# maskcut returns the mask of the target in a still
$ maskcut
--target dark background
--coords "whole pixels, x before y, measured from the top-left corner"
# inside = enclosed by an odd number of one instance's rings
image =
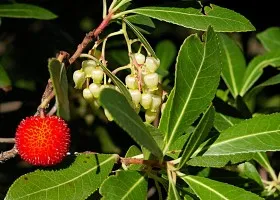
[[[30,19],[13,19],[5,18],[1,19],[0,34],[0,60],[6,64],[5,67],[13,83],[13,90],[7,93],[0,90],[0,103],[14,101],[18,101],[22,102],[21,108],[12,112],[6,113],[0,113],[0,137],[13,137],[18,123],[24,118],[35,113],[48,79],[47,60],[61,50],[65,50],[71,54],[75,51],[76,47],[82,40],[86,32],[100,23],[102,14],[102,9],[101,0],[71,0],[67,1],[57,0],[29,0],[27,1],[16,1],[19,3],[28,3],[38,5],[48,9],[58,15],[58,19],[47,21],[42,21]],[[90,120],[93,117],[88,110],[83,117],[74,116],[69,123],[71,128],[72,140],[71,152],[95,151],[98,152],[115,152],[124,155],[129,146],[134,143],[122,130],[113,123],[109,123],[101,117],[95,117],[94,123],[87,123],[86,119]],[[240,36],[245,52],[248,50],[248,42],[250,38],[254,38],[255,34],[264,30],[269,27],[280,25],[277,6],[273,4],[273,1],[257,1],[250,0],[242,1],[214,0],[212,1],[205,1],[205,4],[211,2],[217,5],[231,9],[243,15],[252,22],[256,28],[256,32],[241,33]],[[18,156],[0,165],[0,199],[4,196],[8,188],[16,178],[23,174],[36,169],[23,163]],[[154,47],[158,41],[162,39],[169,39],[173,41],[178,48],[189,32],[185,29],[172,25],[155,21],[157,28],[152,34],[146,37]],[[107,133],[105,143],[114,143],[108,148],[102,146],[102,138],[98,133],[99,128],[104,128]],[[145,5],[157,5],[163,2],[159,0],[139,0],[135,2],[140,6]],[[5,151],[13,146],[5,144],[0,144],[0,151]],[[80,105],[74,97],[72,101],[73,106]],[[75,63],[70,71],[79,67],[79,63]],[[12,1],[2,0],[0,3],[7,3]],[[112,46],[112,48],[118,49],[118,46]],[[114,28],[114,24],[107,29]],[[248,59],[251,59],[248,53]],[[23,79],[24,83],[20,83]]]

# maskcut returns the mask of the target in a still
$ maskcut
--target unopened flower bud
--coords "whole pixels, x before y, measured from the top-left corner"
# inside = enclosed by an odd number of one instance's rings
[[[158,110],[161,103],[161,96],[156,95],[152,95],[152,104],[150,110],[153,112],[157,112],[157,110]]]
[[[90,88],[85,88],[83,91],[83,96],[85,100],[90,102],[94,100],[94,96],[93,95],[89,89]]]
[[[135,59],[138,64],[140,65],[144,64],[145,60],[145,56],[143,54],[139,53],[135,53],[134,56]]]
[[[75,84],[75,88],[80,89],[81,89],[86,79],[85,77],[85,73],[81,70],[76,70],[73,74],[73,80]]]
[[[91,73],[91,78],[93,79],[94,83],[101,83],[103,79],[104,75],[103,69],[99,67],[95,68],[94,68]]]
[[[154,72],[157,70],[160,64],[160,60],[153,57],[146,57],[145,65],[149,72],[153,73]]]
[[[157,116],[157,112],[152,112],[151,110],[147,110],[145,113],[145,119],[147,123],[151,123],[155,120]]]
[[[130,89],[129,90],[130,94],[132,98],[133,103],[136,105],[138,105],[140,103],[141,99],[141,92],[137,89],[134,90]]]
[[[92,75],[92,70],[94,70],[97,65],[95,61],[93,60],[84,60],[82,63],[82,69],[85,73],[87,79],[88,78],[92,76],[91,73]]]
[[[136,77],[130,74],[131,75],[127,75],[125,79],[126,86],[130,89],[137,89],[138,87],[138,85]]]
[[[153,73],[149,74],[146,74],[144,77],[144,82],[147,87],[148,88],[152,91],[157,90],[158,83],[159,81],[159,77],[157,73]]]
[[[152,101],[152,95],[149,93],[143,93],[141,97],[141,102],[140,102],[144,109],[149,109],[151,107]]]
[[[89,89],[92,94],[95,98],[99,98],[101,90],[100,84],[92,83],[89,85]]]
[[[109,121],[113,121],[113,117],[112,116],[107,109],[104,109],[104,113],[107,118]]]

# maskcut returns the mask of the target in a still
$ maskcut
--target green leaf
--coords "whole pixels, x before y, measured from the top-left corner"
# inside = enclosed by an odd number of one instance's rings
[[[209,7],[205,7],[205,14],[201,13],[202,8],[196,8],[190,7],[186,8],[166,7],[148,7],[138,8],[131,10],[125,12],[130,13],[136,13],[163,21],[189,28],[206,31],[209,25],[213,27],[215,31],[220,32],[235,32],[254,31],[255,29],[253,25],[246,18],[239,14],[231,10],[224,8],[211,4],[211,8]]]
[[[232,199],[245,200],[251,199],[258,200],[264,199],[257,195],[240,188],[224,183],[212,180],[207,178],[195,176],[188,175],[188,176],[183,174],[181,177],[194,191],[199,197],[202,200],[228,200]]]
[[[134,145],[132,145],[128,150],[126,153],[125,158],[129,158],[134,156],[142,154],[141,150],[137,147]],[[131,164],[128,166],[125,167],[128,168],[130,170],[140,170],[142,166],[143,165],[135,164]]]
[[[10,188],[5,199],[8,200],[15,200],[19,199],[23,200],[32,199],[53,199],[66,200],[71,199],[76,200],[85,199],[97,189],[106,178],[111,171],[117,156],[118,155],[92,154],[82,154],[77,156],[73,164],[68,168],[56,171],[44,170],[38,170],[34,172],[26,174],[17,179],[14,183]]]
[[[162,153],[159,147],[156,142],[150,134],[144,123],[143,123],[141,119],[130,105],[123,95],[113,89],[109,89],[105,88],[101,93],[100,97],[100,101],[102,105],[108,110],[117,124],[122,128],[141,146],[141,145],[148,149],[152,153],[156,156],[162,157]]]
[[[191,159],[187,162],[187,165],[205,167],[209,167],[220,168],[225,166],[228,165],[236,164],[241,162],[248,161],[252,160],[255,154],[256,153],[244,153],[240,154],[231,155],[211,156],[197,156]]]
[[[126,19],[127,20],[131,23],[134,24],[137,29],[141,32],[145,34],[149,34],[149,31],[145,29],[147,28],[154,29],[155,27],[155,25],[151,19],[151,18],[145,16],[139,15],[129,15],[131,16],[127,16]]]
[[[192,134],[191,135],[190,139],[189,139],[187,144],[183,151],[181,158],[181,160],[178,166],[179,169],[185,165],[185,164],[203,141],[204,141],[213,125],[214,120],[214,116],[215,112],[213,107],[211,104],[205,112],[199,123]]]
[[[280,28],[278,27],[271,27],[258,34],[257,33],[257,37],[261,42],[265,49],[269,51],[278,50],[280,49]]]
[[[219,132],[221,132],[234,125],[235,124],[237,124],[243,121],[244,119],[237,118],[230,116],[225,115],[221,113],[215,113],[215,117],[214,126]]]
[[[176,188],[176,183],[174,182],[171,174],[173,172],[168,172],[169,187],[168,188],[168,195],[167,200],[181,200],[181,199]]]
[[[279,84],[280,84],[280,74],[278,74],[270,78],[264,82],[256,86],[248,92],[246,94],[244,97],[244,99],[248,106],[249,106],[248,104],[252,102],[250,101],[255,101],[256,99],[257,94],[265,88],[265,87],[274,85]]]
[[[14,3],[16,4],[4,4],[0,5],[0,17],[19,18],[32,18],[44,20],[48,20],[57,18],[57,15],[56,15],[49,11],[45,9],[34,5],[30,5],[26,4]]]
[[[238,95],[242,85],[242,79],[244,75],[246,68],[246,64],[245,59],[243,55],[243,53],[240,48],[233,39],[224,34],[220,34],[222,55],[222,77],[234,98]]]
[[[163,138],[164,134],[157,128],[150,124],[146,123],[145,122],[146,127],[150,133],[150,134],[154,139],[160,148],[164,147],[163,146]]]
[[[280,142],[279,144],[280,136],[280,112],[275,114],[267,115],[263,115],[257,116],[251,119],[242,121],[242,122],[229,128],[222,132],[218,138],[209,148],[203,155],[228,155],[240,153],[258,152],[269,151],[275,151],[280,150]]]
[[[134,102],[133,104],[131,96],[128,90],[122,81],[116,76],[106,67],[100,62],[98,60],[94,60],[99,64],[97,65],[100,65],[106,74],[113,82],[119,89],[121,92],[125,97],[131,106],[134,108]]]
[[[275,173],[274,169],[272,168],[267,155],[266,152],[259,152],[254,156],[254,160],[258,162],[267,172],[269,172],[273,180],[277,180],[278,179],[276,174]]]
[[[10,87],[11,85],[11,81],[3,66],[0,64],[0,89],[4,89]]]
[[[108,200],[114,200],[118,199],[125,200],[135,199],[140,200],[144,199],[143,200],[147,199],[147,194],[148,184],[144,176],[138,172],[136,171],[119,171],[116,176],[111,176],[104,181],[100,188],[100,194],[104,197],[101,199]]]
[[[244,76],[243,79],[242,87],[240,91],[240,95],[243,96],[244,96],[247,91],[249,90],[262,74],[264,68],[268,66],[279,67],[280,65],[280,51],[278,50],[274,51],[272,51],[256,57],[250,62],[247,68]]]
[[[249,162],[244,162],[246,163],[243,163],[239,165],[238,164],[238,169],[239,171],[241,176],[246,177],[252,180],[253,180],[257,183],[262,187],[263,187],[263,185],[260,175],[254,165]]]
[[[169,74],[169,71],[168,71],[174,61],[176,57],[176,52],[177,52],[175,44],[172,41],[168,40],[162,40],[156,45],[155,50],[156,54],[160,60],[160,66],[157,70],[157,73],[164,77]],[[165,50],[169,49],[168,50],[168,51]]]
[[[218,37],[210,26],[205,36],[205,41],[203,44],[197,35],[192,35],[185,40],[179,52],[177,60],[175,80],[175,85],[173,102],[171,106],[170,115],[173,118],[169,118],[167,131],[162,131],[166,133],[164,140],[165,140],[164,154],[167,152],[170,146],[195,120],[207,107],[215,96],[216,90],[219,82],[221,69],[219,42]]]
[[[190,133],[186,133],[188,134],[185,134],[181,136],[176,140],[175,141],[170,147],[168,152],[165,154],[167,155],[173,158],[173,159],[177,159],[182,152],[185,144],[186,144],[187,141],[191,134]]]
[[[166,135],[168,131],[168,127],[170,118],[170,113],[173,102],[174,96],[174,94],[175,92],[173,88],[170,93],[166,102],[166,105],[163,111],[161,118],[160,117],[159,129]]]
[[[150,54],[155,58],[157,58],[157,57],[153,49],[150,45],[148,41],[147,40],[137,28],[125,18],[123,20],[130,28],[138,38],[145,47]]]
[[[69,120],[70,118],[70,113],[68,95],[68,84],[65,66],[55,58],[51,58],[53,59],[49,59],[48,66],[49,71],[51,80],[54,88],[57,106],[57,115],[65,119],[65,120]]]

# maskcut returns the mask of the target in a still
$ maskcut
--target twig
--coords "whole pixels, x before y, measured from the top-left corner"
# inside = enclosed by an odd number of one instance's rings
[[[13,138],[0,138],[0,143],[15,143],[15,139]]]
[[[71,57],[69,60],[69,64],[72,64],[80,55],[83,51],[86,46],[94,39],[92,38],[97,38],[102,31],[106,28],[110,21],[113,15],[113,13],[109,13],[104,19],[98,27],[94,30],[87,33],[83,40],[81,44],[79,44],[75,52]]]
[[[18,152],[15,145],[12,149],[4,152],[0,153],[0,163],[4,162],[9,159],[14,158],[17,154]]]
[[[147,160],[135,158],[124,158],[120,157],[119,160],[119,162],[126,165],[137,164],[146,165],[151,167],[160,168],[164,168],[166,167],[166,163],[165,162],[161,163],[159,162],[161,161],[153,160]]]

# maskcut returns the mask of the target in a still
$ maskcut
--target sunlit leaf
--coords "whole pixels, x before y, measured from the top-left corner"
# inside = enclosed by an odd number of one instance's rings
[[[257,195],[241,188],[239,188],[229,184],[216,181],[207,178],[195,176],[187,175],[182,175],[181,177],[194,191],[199,197],[202,200],[228,200],[232,199],[245,200],[251,199],[258,200],[264,199]]]
[[[101,199],[108,200],[113,200],[120,199],[125,200],[136,199],[143,200],[147,199],[147,194],[148,184],[146,179],[145,176],[140,173],[136,171],[119,171],[116,176],[111,176],[105,180],[100,189],[100,194],[104,197]]]
[[[237,96],[241,88],[242,84],[242,79],[244,75],[246,68],[246,64],[245,59],[243,55],[243,53],[240,48],[233,39],[224,34],[220,34],[221,41],[222,63],[222,77],[234,98],[235,97]]]
[[[129,104],[123,95],[116,91],[112,89],[103,89],[100,96],[100,101],[102,105],[109,111],[113,118],[116,123],[122,128],[141,146],[143,146],[156,156],[161,157],[162,153],[159,147],[156,142],[150,134],[148,130],[142,120],[139,116]]]
[[[57,115],[65,119],[65,120],[69,120],[70,118],[69,102],[68,97],[68,84],[65,66],[55,58],[51,58],[53,59],[49,59],[48,68],[49,68],[50,76],[52,83],[54,88],[57,106]]]
[[[198,30],[202,30],[206,31],[209,25],[213,27],[215,31],[220,32],[232,32],[253,31],[255,30],[254,26],[247,19],[241,15],[231,10],[224,8],[212,4],[204,9],[206,14],[203,14],[201,8],[187,7],[189,8],[163,7],[146,7],[133,9],[128,11],[128,13],[136,13],[163,21],[179,25],[184,27]]]
[[[17,179],[14,183],[10,188],[5,199],[8,200],[16,200],[45,199],[53,199],[66,200],[71,199],[76,200],[85,199],[97,189],[106,178],[111,171],[117,157],[116,155],[94,154],[82,154],[77,157],[72,165],[65,169],[60,170],[56,171],[50,170],[38,170],[34,172],[26,174]]]
[[[1,4],[0,7],[0,17],[20,18],[33,18],[37,19],[48,20],[52,19],[57,18],[57,16],[51,12],[45,9],[34,5],[26,4],[14,3],[16,4]]]
[[[163,152],[166,153],[171,145],[194,121],[198,117],[200,113],[204,111],[211,102],[214,97],[219,82],[221,69],[219,44],[219,40],[216,34],[210,26],[204,38],[204,42],[203,44],[197,35],[192,35],[185,40],[179,52],[177,60],[175,82],[174,95],[173,100],[169,114],[170,117],[166,119],[163,113],[164,122],[168,125],[162,125],[162,120],[160,123],[160,127],[166,134],[164,139],[165,141],[165,146]]]
[[[261,42],[265,49],[269,51],[278,50],[280,49],[280,42],[279,44],[280,38],[280,28],[278,27],[271,27],[262,32],[257,34],[257,37]]]

